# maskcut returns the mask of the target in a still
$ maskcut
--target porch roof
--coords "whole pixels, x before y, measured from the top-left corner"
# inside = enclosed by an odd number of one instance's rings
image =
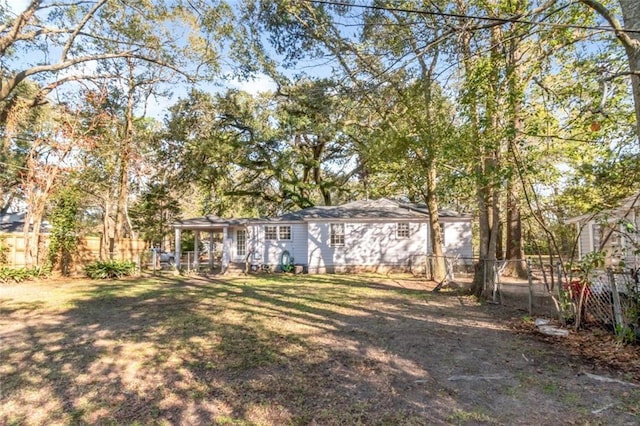
[[[178,220],[170,225],[174,228],[181,229],[193,229],[191,230],[204,229],[208,230],[221,229],[231,226],[242,226],[254,221],[256,219],[242,218],[223,218],[211,215],[207,215],[207,216]]]

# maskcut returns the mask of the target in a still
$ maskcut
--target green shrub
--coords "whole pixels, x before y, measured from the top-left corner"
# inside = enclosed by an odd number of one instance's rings
[[[20,268],[0,267],[0,283],[7,283],[11,281],[18,283],[27,280],[37,278],[46,278],[50,272],[49,268],[38,266],[31,268]]]
[[[134,262],[127,260],[107,260],[105,261],[96,261],[87,265],[85,269],[87,276],[93,279],[116,279],[125,276],[132,275],[136,269],[136,265]]]
[[[31,278],[38,278],[36,279],[47,278],[51,273],[51,269],[52,269],[50,265],[46,266],[35,266],[32,268],[28,270],[28,272]]]

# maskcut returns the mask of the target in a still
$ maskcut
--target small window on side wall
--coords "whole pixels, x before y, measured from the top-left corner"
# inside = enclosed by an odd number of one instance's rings
[[[272,226],[266,225],[264,229],[265,235],[265,240],[276,240],[277,238],[277,228],[276,226]]]
[[[397,227],[396,232],[397,238],[401,239],[405,239],[410,237],[410,228],[409,223],[405,222],[399,222],[401,223],[397,223]]]
[[[345,229],[343,223],[335,223],[330,225],[330,245],[333,247],[344,246],[345,242]]]
[[[291,226],[279,226],[279,239],[282,240],[291,240],[292,238],[291,230]]]

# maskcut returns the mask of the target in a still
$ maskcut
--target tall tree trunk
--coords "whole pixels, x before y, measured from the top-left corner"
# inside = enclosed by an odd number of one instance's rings
[[[634,102],[636,119],[636,133],[640,145],[640,35],[637,31],[640,27],[640,2],[637,0],[619,0],[623,19],[623,25],[618,21],[611,10],[598,0],[579,0],[583,3],[594,10],[604,18],[616,30],[616,36],[625,49],[629,64],[629,70],[631,74],[631,82],[632,94]],[[636,32],[628,32],[623,30],[630,29],[636,30]]]
[[[504,224],[501,219],[498,224],[497,232],[496,245],[496,260],[505,260],[505,254],[504,241],[505,239]]]
[[[636,0],[620,0],[620,4],[622,12],[625,29],[632,29],[637,31],[633,33],[627,33],[630,39],[624,46],[627,54],[631,73],[631,85],[635,108],[636,120],[636,128],[638,137],[640,143],[640,33],[636,32],[640,30],[640,1]]]
[[[131,230],[130,221],[128,213],[129,184],[130,163],[134,129],[133,119],[134,109],[134,92],[136,88],[136,82],[134,76],[134,65],[128,60],[129,69],[129,73],[127,103],[125,110],[125,120],[121,148],[121,160],[119,176],[119,182],[116,215],[115,231],[114,235],[115,245],[111,251],[117,250],[117,245],[122,238],[130,235]]]
[[[434,133],[428,123],[434,122],[434,102],[433,96],[434,74],[439,56],[437,50],[433,55],[429,64],[426,60],[415,40],[411,40],[414,52],[420,65],[423,88],[422,93],[426,109],[426,114],[422,123],[416,123],[416,127],[424,126],[427,122],[426,136],[424,140],[424,146],[419,155],[426,168],[426,191],[423,195],[429,211],[430,219],[430,236],[433,259],[431,272],[433,281],[442,282],[446,277],[446,261],[444,253],[443,234],[439,218],[439,204],[436,192],[437,186],[437,172],[435,154],[437,150],[438,138]]]
[[[506,253],[506,258],[509,262],[505,268],[504,274],[510,276],[515,276],[523,278],[527,277],[522,233],[522,222],[521,211],[518,187],[516,182],[510,182],[508,187],[507,202],[507,230]]]
[[[41,151],[46,150],[46,141],[36,140],[31,148],[27,162],[27,171],[26,181],[23,183],[25,188],[25,196],[28,205],[24,228],[23,228],[25,247],[25,266],[30,267],[39,264],[40,259],[39,246],[38,242],[41,224],[45,213],[48,200],[54,190],[60,171],[57,164],[51,165],[41,162]],[[61,150],[60,152],[59,162],[63,162],[68,152]]]
[[[436,192],[436,172],[435,161],[430,161],[427,179],[427,189],[424,196],[430,215],[429,219],[430,231],[430,239],[433,258],[432,279],[438,282],[442,281],[446,275],[446,266],[443,247],[442,229],[439,220],[439,210]]]
[[[484,82],[486,91],[484,110],[485,117],[484,122],[486,126],[483,130],[482,137],[474,141],[476,145],[476,156],[478,163],[476,170],[476,191],[479,209],[480,257],[472,287],[472,293],[478,297],[488,297],[493,289],[494,283],[494,270],[496,262],[499,218],[499,205],[498,182],[500,163],[500,135],[498,131],[501,117],[498,106],[499,82],[500,77],[499,68],[501,57],[500,48],[502,40],[502,33],[500,27],[495,26],[491,28],[491,68],[488,73],[488,81]]]
[[[489,238],[489,227],[487,217],[487,210],[485,196],[481,190],[482,186],[480,182],[481,178],[484,174],[482,168],[482,162],[478,162],[475,169],[476,181],[476,197],[478,204],[478,221],[479,259],[475,266],[475,272],[471,290],[471,293],[477,296],[481,295],[485,286],[486,266],[485,260],[488,256]],[[468,106],[469,124],[469,143],[477,143],[480,136],[480,123],[478,109],[478,97],[474,91],[469,90],[466,100]],[[473,74],[473,59],[470,42],[472,35],[468,32],[462,32],[459,38],[459,47],[462,59],[464,71],[467,76]],[[456,5],[462,14],[466,11],[466,4],[459,0]],[[478,152],[479,148],[475,152],[478,159],[482,153]]]
[[[512,153],[519,151],[524,132],[524,125],[522,116],[524,93],[524,84],[521,47],[521,40],[517,37],[511,37],[507,44],[508,48],[506,56],[506,75],[508,91],[508,107],[510,126],[510,130],[507,135],[508,139],[507,143]],[[507,227],[506,250],[506,259],[509,261],[504,270],[504,275],[526,278],[527,275],[522,234],[522,221],[519,186],[517,182],[517,174],[513,173],[507,185],[507,212],[506,223]],[[513,157],[513,162],[517,165],[518,158]],[[516,23],[511,29],[516,29]]]

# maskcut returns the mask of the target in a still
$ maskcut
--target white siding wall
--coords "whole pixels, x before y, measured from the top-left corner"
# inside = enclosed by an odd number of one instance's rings
[[[593,240],[591,230],[592,222],[588,222],[585,226],[582,227],[579,237],[579,244],[580,256],[583,257],[588,253],[593,251]]]
[[[594,224],[595,226],[595,221],[591,221],[584,223],[576,223],[577,231],[579,232],[578,239],[577,255],[579,260],[584,259],[586,255],[598,249],[598,246],[594,246],[593,229]]]
[[[291,226],[291,240],[265,240],[265,224],[256,225],[253,227],[256,237],[254,247],[255,251],[254,255],[253,262],[257,263],[261,263],[273,266],[279,265],[282,253],[286,250],[297,264],[307,264],[307,227],[306,223],[297,223],[289,224],[284,223],[280,224],[267,224],[267,226]]]
[[[638,243],[638,235],[633,233],[627,234],[622,224],[615,225],[619,227],[620,235],[619,247],[625,249],[625,263],[628,268],[636,268],[640,266],[640,259],[634,252],[634,248]],[[593,237],[594,235],[593,228],[596,224],[596,220],[591,220],[584,225],[578,237],[579,253],[579,258],[582,259],[589,253],[598,249],[598,245],[594,245]],[[636,229],[638,229],[640,219],[637,212],[633,211],[626,218],[633,223]],[[614,249],[610,247],[611,243],[605,249],[610,257]],[[600,230],[600,238],[604,238],[603,232],[608,232]],[[617,237],[611,236],[610,242]]]
[[[344,222],[345,228],[345,245],[341,247],[330,247],[330,222],[311,222],[308,226],[309,241],[308,252],[308,266],[310,272],[330,272],[339,270],[344,267],[407,265],[413,255],[427,254],[427,235],[428,223],[410,223],[410,238],[396,238],[396,222],[386,222],[380,223],[368,222],[356,223]]]
[[[629,268],[636,268],[640,267],[640,258],[634,252],[634,247],[639,243],[636,242],[639,238],[637,234],[630,234],[625,235],[624,225],[616,225],[620,227],[620,231],[622,236],[620,242],[620,248],[625,248],[625,265]],[[582,228],[578,238],[579,250],[579,259],[584,259],[587,254],[598,249],[598,246],[594,246],[593,227],[596,223],[595,221],[589,221]],[[629,220],[633,223],[635,222],[635,228],[638,229],[640,218],[637,214],[632,212],[629,216]],[[605,247],[605,252],[606,250],[609,258],[612,254],[612,247]],[[601,234],[600,238],[604,238]]]
[[[444,234],[444,252],[445,256],[459,256],[460,260],[460,263],[469,264],[473,263],[472,234],[471,224],[469,220],[465,221],[443,222]]]

